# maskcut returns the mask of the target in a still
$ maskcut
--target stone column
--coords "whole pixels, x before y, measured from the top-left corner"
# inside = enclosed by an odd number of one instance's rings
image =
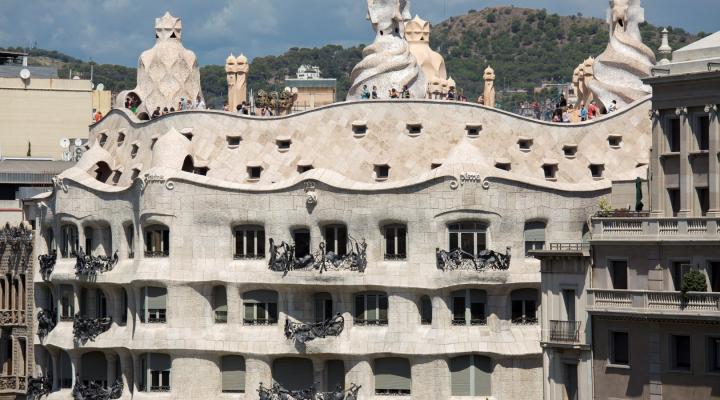
[[[61,353],[47,349],[49,354],[50,354],[52,367],[52,387],[53,391],[60,390],[60,361]]]
[[[367,398],[373,398],[375,389],[373,369],[370,362],[366,360],[361,360],[355,359],[353,360],[347,360],[345,363],[347,369],[346,376],[346,386],[353,382],[357,385],[362,386],[357,396],[362,399]]]
[[[663,151],[663,141],[664,137],[663,122],[659,110],[651,110],[650,115],[652,122],[652,145],[650,159],[650,203],[649,207],[654,216],[663,216],[665,207],[663,194],[665,190],[664,183],[664,178],[660,156]]]
[[[710,130],[709,133],[709,155],[708,178],[709,200],[709,208],[707,216],[711,216],[716,217],[720,216],[720,164],[717,156],[720,151],[720,122],[718,114],[718,109],[717,105],[712,104],[705,107],[705,111],[709,113]]]
[[[272,377],[271,362],[268,356],[254,356],[250,357],[246,357],[246,384],[245,393],[257,393],[256,391],[262,383],[265,388],[269,388],[272,387],[273,381]]]
[[[69,357],[71,362],[72,372],[72,382],[71,387],[75,386],[79,378],[79,374],[81,366],[80,363],[80,355],[76,353],[72,353],[68,352]]]
[[[80,307],[80,294],[81,288],[78,284],[73,284],[73,299],[74,313],[79,313],[81,308]]]
[[[324,391],[327,385],[325,377],[325,362],[326,361],[314,358],[312,359],[313,367],[313,379],[316,384],[316,389],[319,391]],[[330,389],[335,389],[333,388],[327,388]]]
[[[676,113],[680,118],[680,147],[679,178],[680,200],[680,208],[678,212],[678,217],[683,218],[692,217],[694,205],[692,170],[689,156],[691,149],[693,137],[687,108],[681,107],[676,109]]]

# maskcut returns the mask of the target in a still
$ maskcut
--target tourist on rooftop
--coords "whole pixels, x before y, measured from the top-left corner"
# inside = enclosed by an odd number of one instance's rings
[[[204,99],[199,96],[198,95],[197,102],[197,109],[201,110],[205,110],[207,108]]]
[[[394,88],[392,88],[389,93],[389,97],[392,99],[398,99],[399,97],[399,95],[396,89]]]
[[[174,113],[176,111],[174,107],[171,107],[169,111],[169,113]]]
[[[151,119],[155,119],[160,117],[161,115],[161,110],[159,106],[152,112]]]
[[[580,109],[580,120],[583,122],[588,120],[588,110],[584,102],[581,102]]]
[[[451,87],[448,92],[446,98],[448,100],[455,100],[456,98],[455,92],[455,88],[453,88]]]
[[[570,114],[568,108],[561,109],[562,111],[562,122],[565,123],[570,123]]]
[[[485,104],[484,95],[480,95],[477,100],[478,104],[483,105]]]
[[[378,99],[378,95],[377,88],[376,86],[373,86],[371,96],[372,99]]]
[[[98,110],[95,114],[95,122],[99,122],[103,117],[102,113],[99,111]]]
[[[611,113],[617,111],[617,102],[616,100],[612,100],[611,104],[608,107],[608,113]]]
[[[225,103],[223,109],[223,110],[227,112],[227,111],[231,111],[229,109],[229,107],[228,103]]]
[[[363,85],[363,86],[361,94],[361,99],[365,100],[370,99],[370,93],[367,87],[367,85]]]
[[[164,107],[162,111],[162,114],[160,115],[164,115],[163,116],[168,114],[169,112],[169,111],[168,107]]]
[[[408,88],[407,85],[404,85],[401,94],[401,98],[404,99],[410,99],[410,93]]]
[[[599,116],[600,111],[596,104],[595,100],[593,100],[588,108],[588,119],[591,120]]]
[[[564,95],[565,94],[561,94],[560,98],[559,103],[560,108],[563,109],[567,108],[567,101]]]

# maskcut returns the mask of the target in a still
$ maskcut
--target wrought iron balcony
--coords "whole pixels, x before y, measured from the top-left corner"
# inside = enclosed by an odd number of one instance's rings
[[[75,267],[76,275],[81,276],[95,276],[100,273],[111,271],[118,262],[118,257],[117,250],[112,257],[104,256],[93,256],[89,254],[85,254],[82,248],[79,248],[76,258],[76,265]]]
[[[24,325],[26,322],[26,312],[22,310],[0,310],[0,326],[11,326]]]
[[[356,326],[387,326],[388,324],[388,320],[386,319],[353,319],[353,324]]]
[[[77,314],[76,313],[73,323],[73,334],[76,341],[84,345],[89,341],[93,341],[101,334],[109,330],[112,323],[112,318],[108,317],[100,318],[84,318]]]
[[[338,313],[334,317],[327,320],[315,323],[304,323],[292,322],[287,318],[286,321],[284,330],[286,338],[302,343],[308,342],[318,338],[325,338],[328,336],[339,336],[343,330],[344,326],[344,319],[342,315]]]
[[[577,242],[552,242],[543,247],[543,251],[560,252],[579,252],[589,250],[590,246],[589,243]]]
[[[384,260],[389,261],[403,261],[407,259],[407,255],[405,254],[390,254],[386,253],[385,255],[384,253]]]
[[[171,391],[171,387],[168,385],[151,385],[150,388],[149,392],[169,392]]]
[[[549,339],[550,342],[570,343],[580,343],[580,331],[581,321],[572,321],[550,320]]]
[[[469,320],[469,322],[464,318],[454,318],[452,321],[452,325],[455,326],[480,326],[487,325],[487,318],[485,317],[476,317]]]
[[[91,381],[87,384],[83,384],[79,379],[77,379],[73,388],[72,394],[74,399],[81,399],[104,400],[119,399],[122,395],[124,389],[124,385],[121,379],[117,379],[111,387],[105,387],[102,383]]]
[[[47,396],[51,393],[52,389],[52,380],[48,377],[42,377],[34,378],[33,376],[29,376],[27,383],[27,398],[31,400],[40,399]]]
[[[24,392],[26,389],[26,376],[0,376],[0,392],[6,392],[10,391],[15,392]]]
[[[349,236],[349,247],[347,253],[343,255],[330,251],[326,251],[326,247],[325,243],[321,243],[318,251],[300,258],[296,258],[295,253],[295,244],[289,244],[285,242],[276,245],[274,240],[270,237],[269,242],[270,249],[269,268],[274,271],[288,272],[294,270],[309,270],[313,269],[322,272],[328,270],[346,270],[364,272],[367,265],[367,244],[364,240],[358,241]]]
[[[234,260],[263,260],[265,259],[265,255],[263,254],[234,254],[233,256]]]
[[[43,309],[38,312],[37,316],[38,324],[38,329],[37,333],[42,341],[56,326],[55,314],[50,310]]]
[[[483,250],[476,256],[460,249],[447,251],[436,248],[436,260],[438,269],[445,271],[462,270],[476,271],[497,270],[505,270],[509,269],[510,263],[510,247],[506,247],[506,254],[504,254],[490,250]]]
[[[589,307],[588,311],[595,312],[629,313],[647,315],[667,315],[671,317],[678,317],[682,316],[693,317],[720,316],[720,293],[698,292],[689,292],[684,295],[680,292],[662,291],[609,290],[603,289],[588,289]]]
[[[511,323],[514,325],[537,325],[538,323],[538,319],[534,316],[522,316],[520,317],[512,318]]]
[[[144,253],[144,257],[147,258],[162,258],[169,257],[169,252],[161,251],[150,251],[146,250]]]
[[[257,390],[260,400],[290,399],[299,400],[313,400],[322,399],[345,400],[357,400],[359,391],[361,387],[352,382],[347,390],[339,386],[333,392],[318,392],[315,386],[302,390],[294,390],[296,391],[287,390],[276,384],[271,387],[265,388],[262,382]]]
[[[57,259],[57,250],[53,250],[51,253],[44,255],[39,255],[38,258],[40,266],[39,270],[44,281],[48,281],[54,269]]]

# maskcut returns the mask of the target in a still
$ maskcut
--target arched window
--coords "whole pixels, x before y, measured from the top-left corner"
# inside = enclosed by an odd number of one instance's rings
[[[486,297],[486,291],[474,289],[466,289],[452,292],[452,299],[453,325],[485,325],[487,321],[485,313]]]
[[[143,297],[143,306],[140,314],[142,322],[151,323],[166,323],[167,305],[167,289],[163,287],[145,287],[142,289]]]
[[[99,181],[105,183],[109,179],[112,174],[112,170],[106,162],[101,161],[97,163],[92,171],[95,175],[95,178]]]
[[[60,293],[60,321],[67,321],[72,320],[75,314],[74,293],[73,286],[65,284],[66,285],[60,285],[59,291]]]
[[[81,361],[81,367],[80,380],[84,385],[88,385],[91,381],[104,387],[108,387],[107,366],[107,360],[104,354],[98,351],[82,354]]]
[[[182,171],[192,173],[194,172],[194,162],[192,156],[188,155],[189,156],[186,156],[183,162],[182,169]]]
[[[79,245],[79,240],[78,229],[76,225],[72,224],[65,224],[61,226],[61,256],[64,258],[71,258],[76,256]]]
[[[144,229],[145,237],[145,257],[168,257],[169,255],[170,242],[169,237],[169,228],[166,226],[157,224],[155,225],[150,225]]]
[[[407,225],[393,224],[383,227],[383,231],[385,240],[385,260],[403,260],[407,258]]]
[[[243,293],[243,299],[244,312],[243,323],[249,325],[272,325],[277,324],[278,318],[278,295],[276,291],[259,290]]]
[[[323,292],[321,293],[317,293],[314,295],[315,313],[315,321],[320,322],[328,320],[332,318],[334,314],[333,305],[333,301],[330,293]]]
[[[453,358],[450,360],[451,388],[451,396],[492,396],[491,386],[492,370],[492,362],[490,358],[476,355],[466,355]]]
[[[171,392],[170,380],[171,364],[171,359],[169,355],[157,353],[146,353],[141,358],[141,367],[142,373],[140,385],[142,391],[147,392]]]
[[[411,378],[411,370],[409,361],[404,358],[391,357],[376,359],[374,363],[375,387],[375,395],[410,395],[412,383]]]
[[[448,225],[449,239],[449,250],[453,251],[458,249],[462,251],[464,257],[469,258],[477,257],[479,253],[487,248],[487,225],[481,222],[466,221]]]
[[[232,355],[221,357],[221,369],[222,391],[224,393],[245,393],[245,372],[246,374],[245,360],[242,356]]]
[[[325,362],[325,391],[331,392],[340,388],[345,388],[345,368],[343,360],[329,360]]]
[[[337,254],[344,257],[347,253],[347,246],[348,240],[347,227],[344,225],[333,225],[324,227],[324,239],[327,252],[332,252]]]
[[[295,248],[295,257],[299,259],[311,254],[311,240],[310,231],[307,229],[297,229],[292,232]]]
[[[382,292],[363,292],[355,295],[354,314],[354,325],[388,325],[388,306],[389,306],[387,294]]]
[[[234,229],[235,243],[234,259],[263,259],[265,256],[265,232],[263,226],[241,226]]]
[[[215,323],[227,323],[227,305],[226,288],[223,286],[214,286],[212,296],[214,317]]]
[[[134,224],[129,224],[125,226],[124,230],[126,242],[127,250],[127,257],[130,259],[134,258],[134,237],[135,233],[134,228]]]
[[[537,308],[539,293],[537,289],[520,289],[512,291],[511,295],[511,319],[513,324],[538,324],[537,313]]]
[[[546,239],[545,238],[545,234],[546,226],[545,222],[539,221],[532,221],[530,222],[526,222],[524,228],[524,234],[525,252],[526,256],[529,256],[529,252],[533,250],[541,250],[544,248]]]
[[[313,364],[310,359],[294,357],[287,357],[274,360],[272,367],[272,371],[273,381],[286,390],[304,390],[313,387],[314,383],[314,373]]]
[[[421,297],[420,302],[420,307],[421,325],[432,325],[432,304],[431,300],[429,296],[426,295]]]

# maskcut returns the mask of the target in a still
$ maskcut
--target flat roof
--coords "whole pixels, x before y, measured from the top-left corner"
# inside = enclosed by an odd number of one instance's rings
[[[10,64],[8,65],[0,65],[0,78],[18,78],[21,70],[28,69],[31,74],[31,78],[56,79],[60,76],[58,76],[57,68],[53,67],[47,67],[31,66],[25,67],[21,65]]]
[[[285,86],[291,87],[304,88],[336,88],[337,84],[337,79],[294,79],[290,78],[285,80]]]
[[[76,162],[38,160],[28,159],[0,159],[0,184],[44,184],[51,185],[53,177],[73,166]]]

